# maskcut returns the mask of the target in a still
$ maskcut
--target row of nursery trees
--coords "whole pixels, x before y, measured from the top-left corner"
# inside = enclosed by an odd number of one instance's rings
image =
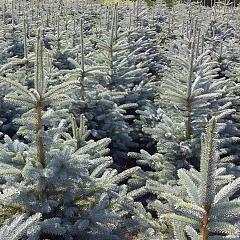
[[[239,196],[240,182],[239,155],[239,50],[239,8],[232,5],[219,3],[210,8],[197,3],[177,3],[171,9],[163,2],[157,0],[154,8],[150,9],[140,0],[132,4],[107,6],[96,3],[88,4],[83,1],[46,0],[14,1],[5,0],[0,9],[1,34],[0,39],[0,194],[0,239],[9,240],[65,239],[70,240],[133,240],[137,239],[150,240],[189,240],[240,240],[240,200]]]

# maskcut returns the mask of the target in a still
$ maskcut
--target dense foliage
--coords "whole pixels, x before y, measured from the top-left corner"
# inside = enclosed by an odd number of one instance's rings
[[[240,240],[240,166],[239,162],[240,126],[240,94],[239,87],[240,68],[239,9],[235,3],[211,2],[212,7],[195,2],[168,2],[156,0],[151,8],[144,0],[125,1],[121,4],[104,4],[100,1],[54,0],[4,0],[0,7],[0,187],[0,240],[53,240],[57,239],[74,240],[190,240]]]

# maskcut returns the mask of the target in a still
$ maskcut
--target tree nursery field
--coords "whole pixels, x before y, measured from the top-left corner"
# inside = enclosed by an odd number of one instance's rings
[[[0,11],[0,240],[240,240],[240,62],[240,9],[235,2],[211,2],[210,6],[199,2],[168,2],[157,0],[152,4],[145,0],[113,2],[74,0],[1,0]]]

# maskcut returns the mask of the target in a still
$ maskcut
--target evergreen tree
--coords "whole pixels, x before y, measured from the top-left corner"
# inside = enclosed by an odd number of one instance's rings
[[[157,212],[161,215],[161,219],[170,220],[173,225],[175,239],[188,239],[187,236],[191,239],[235,239],[239,238],[238,218],[238,199],[233,199],[232,197],[239,187],[240,179],[230,175],[226,174],[226,169],[219,166],[218,138],[217,131],[217,123],[215,118],[212,118],[208,125],[206,134],[201,137],[201,167],[199,172],[194,169],[186,170],[181,168],[178,172],[179,182],[180,185],[175,188],[171,188],[152,181],[147,182],[147,187],[167,201],[164,205],[158,199],[152,205]]]
[[[37,221],[39,221],[41,217],[41,214],[36,214],[26,219],[26,216],[22,215],[17,217],[14,221],[9,224],[11,225],[6,225],[0,228],[0,237],[1,239],[12,240],[16,240],[25,239],[26,235],[28,240],[33,239],[37,234],[39,230],[39,226],[37,225]]]

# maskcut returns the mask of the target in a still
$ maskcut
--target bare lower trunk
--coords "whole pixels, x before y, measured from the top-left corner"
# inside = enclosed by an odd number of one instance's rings
[[[210,206],[206,204],[205,204],[204,208],[206,212],[206,213],[203,218],[202,221],[200,232],[200,239],[203,240],[208,240],[208,228],[209,216]]]

